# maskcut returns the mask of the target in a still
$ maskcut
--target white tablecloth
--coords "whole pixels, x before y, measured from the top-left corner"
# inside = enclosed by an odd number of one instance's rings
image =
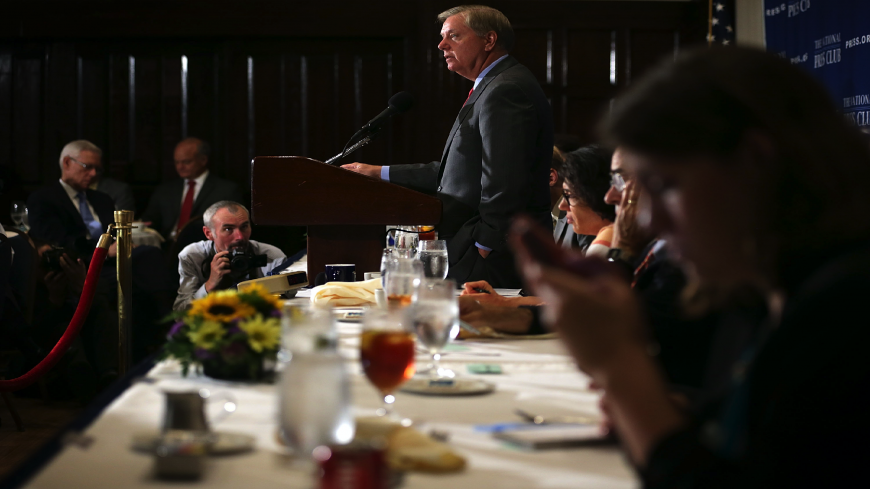
[[[424,431],[436,429],[450,433],[449,443],[468,460],[468,468],[462,473],[446,475],[407,474],[403,488],[631,488],[639,485],[630,467],[617,447],[593,447],[539,451],[523,451],[507,446],[475,427],[519,420],[513,412],[517,408],[544,415],[596,415],[598,395],[586,390],[587,379],[577,371],[557,340],[457,342],[443,357],[444,365],[467,377],[467,363],[500,364],[504,373],[484,377],[498,386],[495,393],[476,397],[426,397],[398,392],[395,410],[412,419]],[[159,428],[164,402],[162,388],[210,386],[213,391],[231,391],[238,399],[238,411],[213,428],[219,430],[247,432],[257,437],[257,450],[243,455],[211,458],[204,479],[190,485],[250,489],[262,487],[317,487],[308,475],[299,469],[276,442],[276,386],[234,384],[194,376],[182,380],[175,364],[160,363],[148,375],[149,381],[136,383],[115,400],[84,434],[93,440],[87,448],[69,444],[28,486],[36,488],[79,487],[100,488],[132,488],[174,485],[152,478],[152,458],[130,450],[132,432]],[[371,415],[379,405],[379,395],[360,373],[357,350],[359,325],[340,322],[342,353],[346,356],[353,380],[353,396],[356,415]],[[426,362],[425,354],[417,362]]]

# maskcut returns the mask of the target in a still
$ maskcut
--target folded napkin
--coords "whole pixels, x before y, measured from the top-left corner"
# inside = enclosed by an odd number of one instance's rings
[[[381,278],[376,278],[367,281],[353,282],[330,282],[312,289],[311,296],[312,305],[319,307],[337,307],[360,306],[376,303],[374,292],[376,288],[381,288]]]
[[[435,473],[445,473],[463,470],[466,465],[466,460],[454,452],[449,446],[430,437],[410,427],[404,427],[397,423],[375,418],[366,417],[356,419],[356,432],[355,439],[363,441],[383,440],[387,441],[387,462],[392,469],[399,471],[413,471]]]

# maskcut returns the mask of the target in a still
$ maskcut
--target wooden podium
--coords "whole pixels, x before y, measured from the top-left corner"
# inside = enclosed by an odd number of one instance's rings
[[[251,218],[256,224],[265,225],[307,226],[309,282],[313,284],[317,274],[324,271],[326,264],[339,263],[355,264],[358,279],[365,272],[379,271],[381,255],[386,239],[386,225],[434,225],[439,223],[441,216],[441,201],[434,197],[304,157],[289,156],[285,157],[255,157],[251,165]]]

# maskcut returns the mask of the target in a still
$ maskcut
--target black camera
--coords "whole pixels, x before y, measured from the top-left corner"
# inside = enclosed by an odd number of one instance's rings
[[[60,259],[65,253],[71,262],[76,262],[79,257],[75,251],[61,247],[53,246],[49,249],[44,251],[42,257],[43,266],[50,271],[63,271],[60,263]]]
[[[234,272],[245,272],[254,268],[263,267],[267,265],[267,257],[265,254],[259,255],[255,255],[248,249],[232,249],[230,252],[230,269]]]

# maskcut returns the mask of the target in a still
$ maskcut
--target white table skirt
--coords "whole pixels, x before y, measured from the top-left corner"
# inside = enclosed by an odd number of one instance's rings
[[[579,373],[557,340],[457,342],[462,351],[449,351],[442,359],[444,365],[467,377],[466,363],[500,364],[504,374],[484,376],[497,385],[496,393],[475,397],[426,397],[398,392],[395,410],[411,419],[423,430],[436,429],[450,433],[449,443],[468,460],[468,468],[462,473],[446,475],[407,474],[403,488],[630,488],[639,486],[634,473],[617,447],[594,447],[537,451],[519,451],[493,439],[489,434],[475,430],[474,426],[519,420],[513,412],[517,408],[545,415],[597,414],[597,394],[586,390],[587,379]],[[87,448],[69,444],[27,487],[39,488],[75,487],[104,488],[131,488],[173,485],[151,477],[152,457],[130,450],[132,432],[159,428],[163,410],[163,387],[210,387],[214,391],[231,391],[238,399],[238,410],[213,428],[220,430],[245,432],[257,437],[257,450],[243,455],[210,458],[203,480],[189,485],[250,489],[262,487],[317,487],[310,477],[295,466],[275,439],[277,414],[275,385],[244,385],[197,377],[181,378],[176,364],[166,362],[156,365],[148,375],[149,382],[136,383],[115,400],[84,434],[94,440]],[[371,415],[379,405],[379,395],[360,373],[357,350],[359,325],[340,323],[342,350],[352,374],[353,398],[357,416]],[[424,354],[417,359],[420,364],[427,360]]]

